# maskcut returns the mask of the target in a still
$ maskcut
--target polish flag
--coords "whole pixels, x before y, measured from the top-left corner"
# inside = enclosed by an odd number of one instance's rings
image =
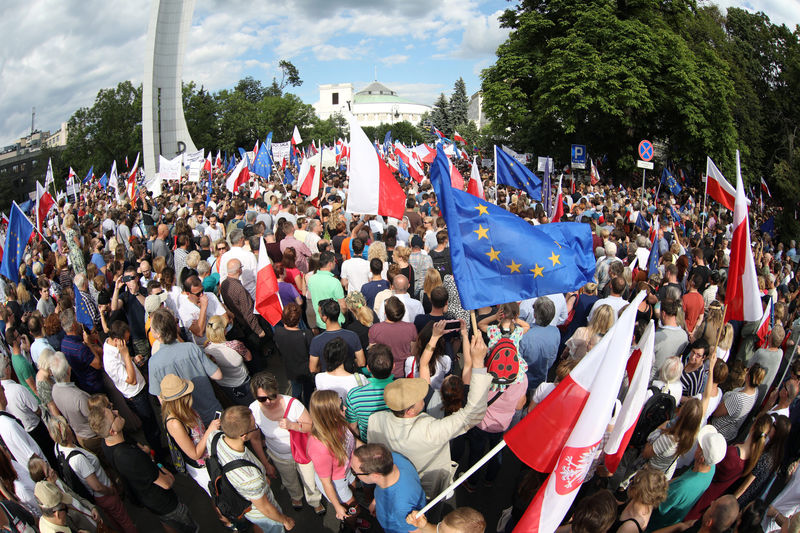
[[[253,150],[253,154],[254,162],[258,153],[259,147],[259,143],[257,139]]]
[[[55,204],[55,201],[42,185],[37,180],[36,187],[36,221],[39,232],[41,235],[43,224],[47,215]]]
[[[563,173],[559,177],[559,181],[557,189],[558,193],[555,203],[553,207],[553,214],[551,217],[551,222],[559,222],[564,213],[563,198],[562,191],[562,187]]]
[[[464,190],[464,179],[463,177],[453,163],[453,162],[448,159],[450,166],[450,171],[451,185],[452,187],[462,191]]]
[[[260,241],[257,268],[257,282],[255,300],[255,310],[274,327],[282,318],[282,304],[279,295],[278,282],[271,262],[267,253],[263,237]]]
[[[138,153],[134,162],[133,169],[130,171],[127,183],[127,192],[132,206],[135,205],[137,189],[136,182],[136,177],[138,172],[138,168],[140,153]]]
[[[67,180],[74,180],[77,176],[76,172],[71,168],[73,167],[69,167],[69,171]]]
[[[728,182],[711,159],[710,157],[707,157],[706,182],[705,193],[730,210],[734,210],[734,206],[737,193],[733,186]]]
[[[765,309],[757,330],[757,335],[759,339],[758,346],[762,347],[768,344],[767,339],[772,329],[772,325],[773,303],[771,299]]]
[[[311,183],[313,180],[315,172],[315,168],[310,163],[310,158],[304,156],[298,174],[297,182],[299,189],[297,190],[301,190],[305,187],[310,193],[311,187]]]
[[[249,181],[250,177],[249,170],[247,164],[247,158],[243,158],[236,166],[226,180],[226,189],[230,192],[235,194],[241,185]]]
[[[405,193],[386,164],[377,154],[372,144],[364,133],[355,117],[349,117],[351,138],[350,142],[349,191],[347,203],[347,212],[363,214],[374,214],[402,218],[405,208],[406,197]]]
[[[630,384],[614,426],[604,448],[606,469],[611,473],[615,472],[627,447],[647,397],[650,373],[654,359],[654,324],[652,320],[648,325],[637,346],[628,359],[627,371]]]
[[[590,181],[591,185],[596,185],[599,181],[599,174],[595,165],[591,159],[590,161]]]
[[[214,165],[216,169],[221,169],[223,165],[221,151],[218,151],[218,152],[215,159],[215,165]]]
[[[763,314],[761,304],[756,272],[750,239],[747,201],[741,173],[739,153],[737,149],[736,159],[737,181],[734,209],[733,231],[725,305],[726,305],[725,321],[735,320],[754,321],[760,320]],[[709,174],[709,183],[713,180]]]
[[[472,195],[482,199],[486,199],[485,198],[482,182],[476,160],[478,156],[475,156],[472,163],[470,177],[467,188],[467,192]]]
[[[291,140],[292,146],[294,146],[298,145],[302,143],[302,139],[299,130],[296,125],[294,128]]]
[[[300,176],[302,180],[299,190],[300,193],[305,195],[313,201],[317,199],[319,193],[321,177],[322,155],[322,149],[314,156],[314,163],[309,162],[309,158],[305,158],[301,167]],[[303,170],[306,164],[310,165],[310,170]]]
[[[466,144],[466,142],[464,138],[456,131],[454,131],[453,140],[456,141]]]
[[[402,159],[408,168],[410,177],[418,183],[421,183],[425,176],[422,166],[419,162],[418,157],[415,157],[415,153],[396,141],[395,144],[395,154],[401,159]]]
[[[432,148],[426,144],[421,144],[414,148],[414,151],[418,156],[422,162],[431,164],[435,159],[436,154],[436,150]]]
[[[763,177],[761,177],[760,182],[762,191],[768,195],[771,199],[771,193]]]
[[[622,382],[633,335],[637,309],[647,293],[641,291],[599,343],[588,353],[559,385],[519,423],[505,434],[504,439],[509,448],[524,462],[537,471],[550,473],[545,484],[539,489],[514,531],[525,532],[553,533],[559,525],[572,503],[601,446],[602,438],[611,419],[618,392]]]
[[[204,170],[210,173],[212,169],[212,162],[211,153],[209,152],[206,159],[204,163],[203,170]]]

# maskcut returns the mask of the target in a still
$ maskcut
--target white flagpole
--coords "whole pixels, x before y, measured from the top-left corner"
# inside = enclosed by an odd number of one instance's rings
[[[52,246],[51,244],[38,229],[37,225],[30,221],[30,220],[16,203],[17,202],[12,202],[17,208],[19,211],[33,227],[36,231],[48,245],[48,246]],[[38,208],[37,210],[37,218],[38,216]],[[9,221],[10,223],[10,218]]]
[[[701,238],[704,237],[705,223],[707,219],[706,210],[707,186],[707,182],[709,178],[709,159],[707,155],[707,167],[706,171],[704,187],[703,208],[701,215],[702,219],[701,232]]]

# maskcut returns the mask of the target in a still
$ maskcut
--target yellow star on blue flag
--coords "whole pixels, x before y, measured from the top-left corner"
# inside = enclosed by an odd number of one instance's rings
[[[15,282],[19,282],[19,266],[22,262],[27,244],[34,230],[34,226],[17,204],[13,202],[9,217],[8,231],[3,252],[2,264],[0,264],[0,273]]]
[[[529,197],[534,200],[540,201],[542,198],[542,181],[530,170],[526,166],[521,164],[499,147],[495,146],[495,180],[498,185],[504,185],[526,191]]]
[[[546,224],[535,226],[500,207],[470,194],[453,188],[450,184],[449,161],[440,150],[431,167],[430,175],[448,231],[452,268],[463,308],[472,309],[560,292],[576,290],[593,279],[595,268],[590,225],[575,222]]]

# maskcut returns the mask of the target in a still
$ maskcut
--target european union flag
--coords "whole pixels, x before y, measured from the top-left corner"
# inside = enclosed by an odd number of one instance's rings
[[[292,146],[290,149],[290,161],[292,165],[294,165],[295,168],[299,170],[300,166],[301,166],[300,161],[298,157],[298,151],[296,147]]]
[[[230,160],[229,158],[228,164],[225,170],[226,174],[227,173],[231,171],[235,168],[236,164],[235,156],[231,154]]]
[[[292,173],[288,167],[284,170],[284,176],[283,183],[286,184],[291,184],[295,181],[295,177]]]
[[[22,262],[27,244],[34,230],[34,226],[15,202],[12,202],[2,261],[0,265],[0,273],[15,282],[19,282],[19,266]]]
[[[408,167],[404,161],[403,160],[403,159],[398,157],[397,161],[398,163],[398,170],[399,174],[405,178],[406,180],[410,179],[410,175]]]
[[[106,189],[108,184],[108,177],[107,173],[103,173],[103,174],[99,180],[99,185],[102,189]]]
[[[94,329],[95,325],[89,306],[89,305],[93,305],[93,302],[87,302],[86,299],[76,286],[73,286],[73,290],[75,298],[75,306],[76,318],[79,323],[83,325],[89,330]]]
[[[86,176],[82,181],[82,185],[88,183],[92,180],[94,176],[93,169],[93,165],[92,165]]]
[[[390,151],[392,143],[391,130],[389,130],[386,134],[383,143],[384,154],[388,154]]]
[[[775,218],[776,217],[772,216],[764,222],[759,228],[762,233],[766,233],[770,235],[773,239],[775,235]]]
[[[542,182],[534,173],[500,148],[495,145],[495,176],[496,184],[501,185],[505,185],[526,191],[532,200],[542,201]]]
[[[462,304],[466,310],[555,293],[575,290],[593,279],[595,267],[590,226],[582,223],[555,223],[533,226],[517,216],[495,205],[470,194],[450,187],[449,162],[443,151],[439,150],[432,165],[431,178],[448,229],[452,268]]]
[[[681,192],[682,188],[674,177],[669,170],[665,167],[662,171],[661,178],[661,182],[667,185],[671,193],[677,196]]]
[[[273,165],[271,153],[271,140],[272,132],[270,132],[266,142],[262,144],[254,161],[251,170],[254,173],[262,177],[269,179]]]
[[[645,218],[641,213],[639,213],[636,220],[635,225],[643,231],[648,233],[650,229],[650,225]]]

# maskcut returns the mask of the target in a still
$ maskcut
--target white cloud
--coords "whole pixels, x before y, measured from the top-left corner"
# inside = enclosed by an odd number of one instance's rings
[[[321,61],[342,60],[350,60],[359,58],[362,54],[361,50],[357,48],[345,47],[339,47],[328,44],[322,44],[314,46],[313,51],[317,59]]]
[[[753,12],[757,12],[761,11],[767,14],[773,23],[782,24],[786,24],[792,31],[800,22],[800,0],[712,0],[722,8],[733,7],[738,7]]]
[[[463,39],[459,48],[455,54],[456,57],[469,59],[474,58],[484,57],[488,55],[493,56],[498,46],[507,39],[510,29],[500,27],[499,18],[503,11],[498,11],[487,16],[475,17],[467,22],[463,34]]]
[[[405,63],[409,60],[409,55],[395,54],[393,55],[386,56],[380,59],[380,62],[388,66],[396,65]]]

